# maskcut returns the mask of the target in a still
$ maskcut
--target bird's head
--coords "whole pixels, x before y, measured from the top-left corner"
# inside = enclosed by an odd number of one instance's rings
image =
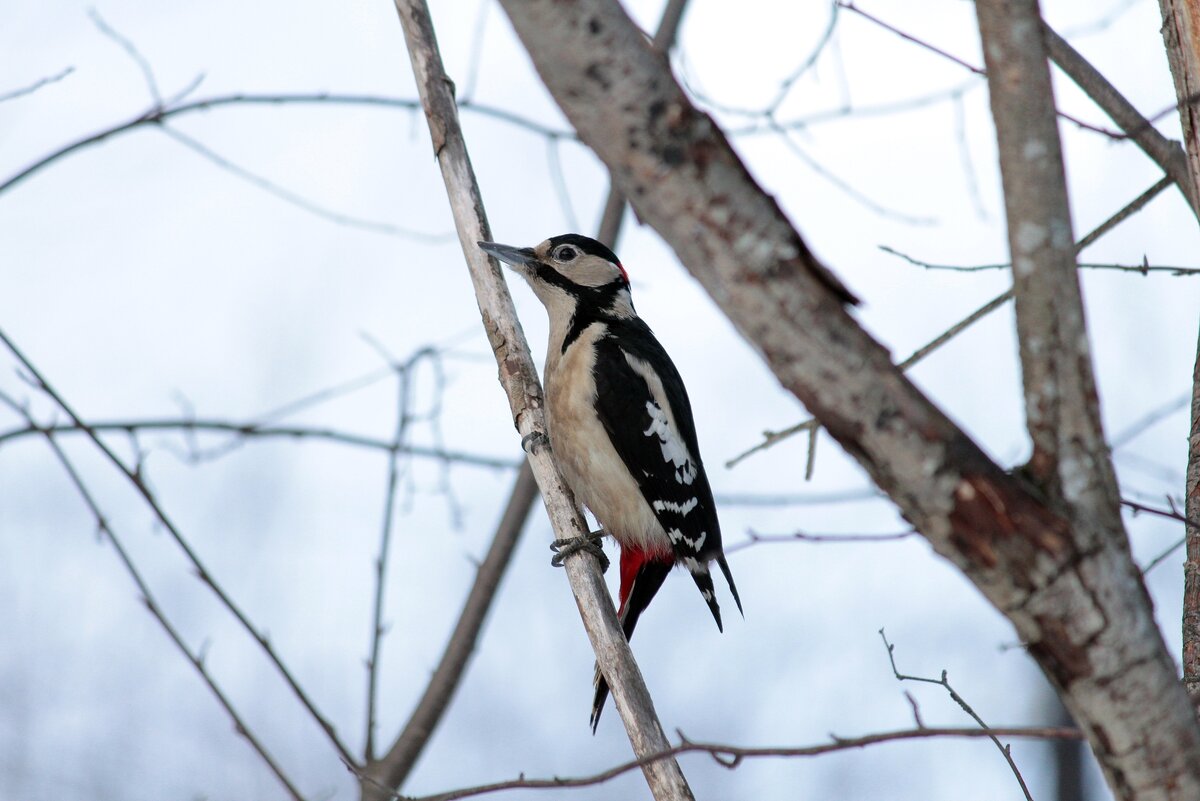
[[[577,234],[565,234],[550,238],[533,247],[520,248],[489,242],[478,242],[479,247],[523,276],[553,316],[560,310],[572,313],[580,306],[606,310],[619,315],[632,313],[628,276],[615,254],[605,245],[593,239]]]

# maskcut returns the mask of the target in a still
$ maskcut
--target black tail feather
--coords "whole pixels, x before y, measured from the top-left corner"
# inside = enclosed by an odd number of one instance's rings
[[[744,613],[738,592],[728,564],[723,554],[715,558],[728,584],[729,588],[741,615],[744,619]]]
[[[647,561],[639,568],[620,616],[620,620],[625,638],[630,640],[641,614],[659,590],[673,566],[673,562]],[[600,716],[609,693],[609,686],[597,663],[595,668],[594,681],[595,692],[589,722],[595,734]]]

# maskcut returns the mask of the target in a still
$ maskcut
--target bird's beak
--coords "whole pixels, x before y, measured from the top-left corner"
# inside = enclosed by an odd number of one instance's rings
[[[536,256],[532,248],[516,248],[511,246],[490,242],[478,241],[478,246],[485,252],[502,262],[518,268],[523,267],[536,260]]]

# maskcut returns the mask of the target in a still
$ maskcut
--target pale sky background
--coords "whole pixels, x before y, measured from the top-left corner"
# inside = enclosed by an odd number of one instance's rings
[[[0,194],[0,325],[88,421],[194,415],[242,421],[384,367],[379,348],[401,359],[430,344],[447,346],[441,428],[446,448],[511,460],[521,454],[456,241],[391,236],[331,222],[272,196],[148,126],[71,155]],[[896,683],[877,631],[885,626],[902,670],[935,677],[945,668],[955,688],[993,725],[1047,723],[1046,684],[1004,620],[919,537],[885,544],[760,544],[730,557],[747,612],[719,635],[690,582],[673,576],[641,623],[633,645],[666,728],[702,741],[795,746],[911,725],[910,690],[927,724],[970,724],[941,688]],[[32,437],[0,444],[0,800],[277,799],[286,796],[152,617],[44,441]],[[866,303],[856,316],[900,359],[1009,285],[1005,274],[925,272],[879,250],[884,244],[934,263],[973,264],[1007,260],[992,127],[982,78],[843,11],[833,41],[779,109],[783,121],[842,107],[869,108],[961,88],[961,102],[943,98],[907,111],[834,120],[794,133],[804,155],[878,206],[928,221],[917,225],[855,199],[771,134],[735,140],[756,177],[782,204],[816,251]],[[387,463],[379,453],[319,442],[255,441],[194,467],[182,435],[144,435],[145,474],[177,526],[355,749],[362,749],[373,562],[378,546]],[[593,660],[563,573],[549,567],[549,527],[539,504],[510,568],[460,692],[406,787],[414,795],[510,777],[589,774],[629,758],[628,742],[610,705],[594,738],[587,726]],[[110,0],[95,9],[144,53],[166,98],[204,77],[191,98],[235,93],[336,92],[416,97],[397,16],[390,2],[168,4]],[[804,441],[794,440],[727,470],[724,463],[760,438],[805,416],[653,232],[629,218],[617,251],[631,274],[637,307],[673,355],[689,387],[715,492],[819,495],[866,490],[865,474],[823,437],[813,481],[803,481]],[[326,208],[434,236],[454,230],[421,113],[348,105],[232,106],[177,118],[170,125],[230,161]],[[388,581],[378,740],[390,744],[433,668],[509,492],[514,471],[415,460],[407,464]],[[62,442],[170,616],[273,753],[310,799],[356,798],[355,783],[259,652],[199,581],[127,483],[78,435]],[[90,20],[86,3],[9,0],[0,29],[0,95],[73,67],[65,79],[0,105],[0,181],[64,144],[142,113],[151,100],[137,64]],[[1021,797],[1015,779],[988,742],[896,743],[816,760],[755,760],[729,772],[702,755],[681,761],[699,799],[847,798],[868,801],[999,801]],[[1188,393],[1200,306],[1195,279],[1088,271],[1083,281],[1109,438]],[[719,107],[762,108],[818,42],[830,16],[829,2],[691,2],[674,64],[695,91]],[[594,233],[607,184],[595,157],[571,140],[558,146],[570,212],[561,204],[543,137],[467,110],[465,132],[496,240],[523,246],[569,230]],[[911,374],[996,460],[1015,466],[1027,456],[1011,308],[1000,310],[927,360]],[[499,7],[489,0],[440,0],[433,9],[444,58],[461,96],[565,129]],[[1046,16],[1146,114],[1174,104],[1156,2],[1045,2]],[[1138,150],[1063,123],[1077,236],[1082,236],[1160,177]],[[1200,266],[1200,234],[1173,188],[1083,255],[1086,261]],[[877,533],[904,528],[885,500],[770,507],[721,506],[727,548],[748,532]],[[1181,406],[1115,452],[1124,495],[1156,505],[1182,490],[1188,417]],[[981,63],[971,3],[874,1],[862,7],[972,63]],[[286,419],[388,438],[395,427],[395,383],[384,380]],[[1182,552],[1149,575],[1168,647],[1178,652]],[[1183,535],[1179,525],[1143,516],[1129,522],[1134,553],[1143,565]],[[590,790],[509,792],[503,799],[649,797],[638,773]],[[0,352],[0,386],[44,422],[64,420]],[[1051,794],[1045,746],[1018,742],[1012,748],[1036,799]],[[544,354],[545,314],[527,287],[512,288],[538,363]],[[1094,124],[1111,124],[1058,75],[1059,105]],[[435,373],[427,362],[416,375],[418,409],[434,403]],[[654,28],[662,2],[627,2],[639,24]],[[412,441],[433,445],[437,432],[416,422]],[[0,406],[0,433],[22,425],[17,415]],[[733,128],[748,120],[728,111],[716,116]],[[127,457],[128,437],[105,438]],[[1178,138],[1173,114],[1158,127]]]

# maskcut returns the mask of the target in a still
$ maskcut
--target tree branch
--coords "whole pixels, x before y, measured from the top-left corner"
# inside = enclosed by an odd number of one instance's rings
[[[680,744],[651,755],[624,763],[592,775],[580,777],[522,778],[471,787],[415,798],[404,797],[401,801],[450,801],[516,789],[562,789],[599,785],[656,761],[690,753],[706,753],[724,767],[735,770],[747,758],[801,758],[859,749],[881,744],[915,740],[951,738],[980,739],[993,736],[1056,740],[1075,740],[1082,736],[1077,729],[1061,727],[996,727],[989,729],[920,726],[916,728],[883,732],[848,738],[830,734],[831,742],[807,746],[749,747],[691,741],[681,736]]]
[[[271,425],[258,422],[242,422],[204,418],[170,418],[166,419],[107,420],[83,425],[69,422],[40,426],[19,426],[0,433],[0,445],[41,433],[45,430],[57,435],[62,434],[120,432],[134,434],[148,431],[169,431],[191,434],[197,432],[214,432],[234,434],[238,438],[282,438],[319,440],[366,449],[407,454],[416,457],[493,469],[513,469],[521,464],[513,459],[407,444],[397,448],[391,441],[330,428],[302,425]],[[187,457],[198,461],[209,456],[192,448]]]
[[[443,174],[463,251],[473,282],[483,321],[500,369],[500,379],[508,397],[518,432],[523,436],[545,437],[542,393],[535,368],[498,265],[478,250],[477,241],[491,238],[479,192],[460,129],[450,81],[443,68],[428,10],[423,0],[395,0],[431,134],[435,154]],[[653,710],[653,704],[622,631],[594,556],[568,558],[565,568],[596,657],[612,688],[618,711],[625,722],[636,756],[642,757],[665,750],[668,743]],[[528,456],[557,537],[584,537],[588,531],[548,449],[535,440]],[[692,799],[691,792],[674,759],[649,763],[643,770],[656,798]]]
[[[1195,187],[1189,178],[1187,159],[1181,145],[1160,134],[1146,118],[1089,62],[1047,24],[1043,20],[1042,29],[1048,57],[1081,88],[1176,184],[1195,212],[1200,216],[1200,206],[1194,198]]]
[[[892,365],[888,353],[852,320],[844,308],[849,293],[812,254],[774,200],[757,186],[712,120],[694,108],[663,62],[614,0],[501,0],[539,74],[581,137],[606,164],[641,218],[657,230],[788,388],[890,496],[939,553],[956,563],[1012,624],[1044,670],[1054,678],[1121,799],[1163,797],[1162,788],[1171,787],[1178,798],[1200,797],[1200,730],[1158,631],[1144,586],[1124,542],[1095,538],[1093,526],[1110,521],[1089,519],[1080,505],[1063,509],[1049,505],[1040,490],[995,464]],[[1080,464],[1078,477],[1086,484],[1090,465]]]

